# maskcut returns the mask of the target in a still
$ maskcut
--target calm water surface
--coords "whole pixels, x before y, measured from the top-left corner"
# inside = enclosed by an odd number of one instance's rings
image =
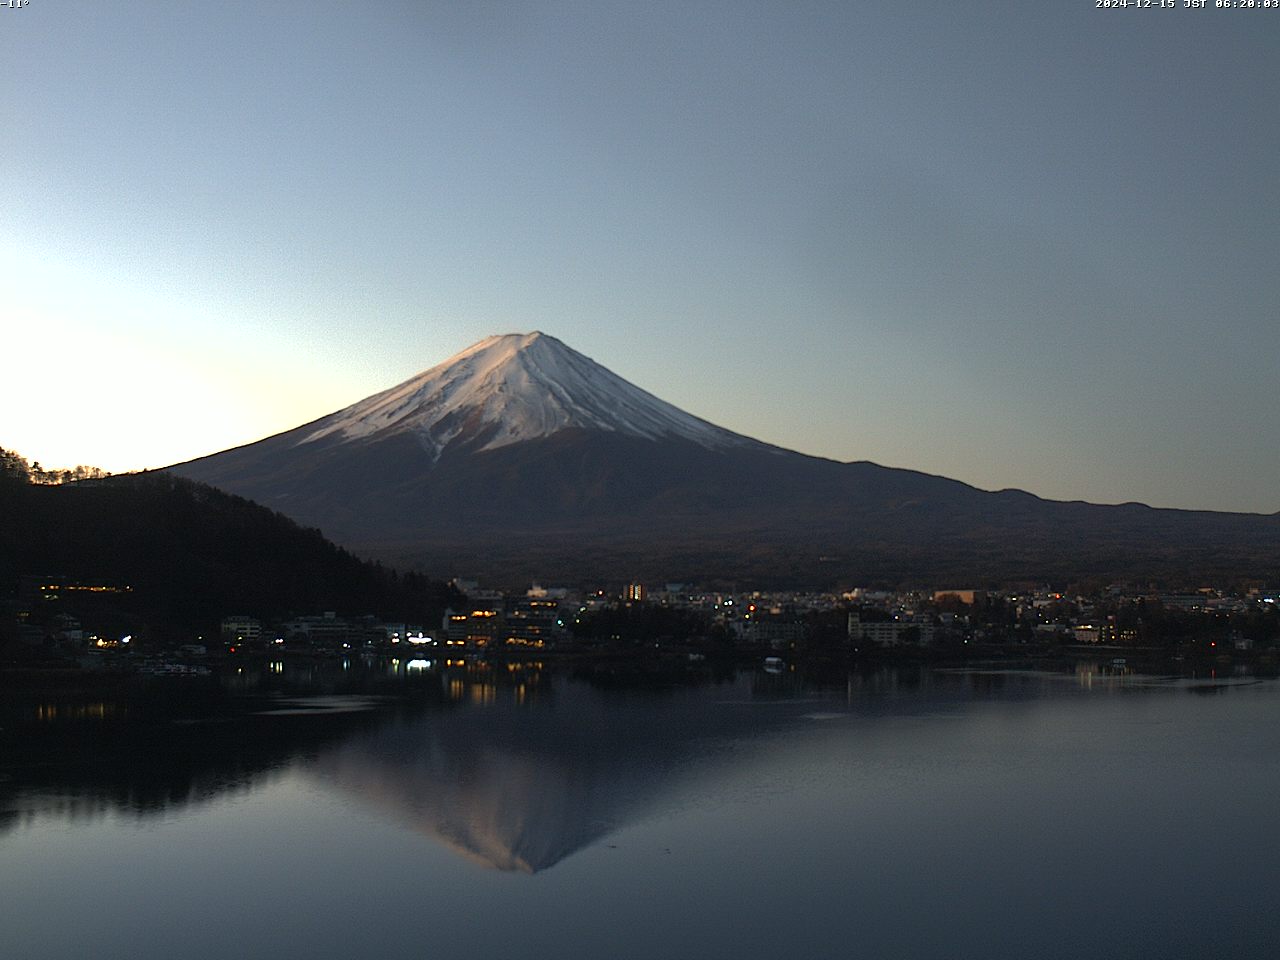
[[[1280,788],[1280,685],[1275,680],[1117,676],[1085,664],[1071,672],[879,670],[807,685],[792,674],[743,673],[715,682],[657,690],[587,682],[531,669],[372,667],[360,681],[330,678],[319,669],[280,664],[231,678],[231,694],[179,681],[105,698],[5,693],[0,743],[0,956],[29,958],[632,958],[1274,957],[1280,938],[1280,840],[1275,829]]]

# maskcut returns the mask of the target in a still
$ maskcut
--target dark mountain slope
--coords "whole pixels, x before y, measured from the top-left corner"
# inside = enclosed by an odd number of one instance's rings
[[[295,430],[170,469],[269,505],[363,553],[437,572],[464,570],[513,584],[529,579],[727,579],[765,584],[888,581],[962,582],[1083,577],[1271,577],[1280,572],[1280,516],[1157,510],[1137,504],[1113,506],[1047,501],[1021,491],[986,492],[950,479],[863,462],[839,463],[763,444],[690,417],[632,387],[550,337],[531,335],[493,338],[400,386]],[[575,387],[540,379],[547,371],[570,370]],[[627,415],[605,416],[612,390]]]
[[[133,586],[132,595],[119,601],[157,630],[208,629],[222,617],[235,612],[265,617],[333,610],[348,614],[374,613],[433,623],[446,603],[446,588],[417,576],[407,578],[361,560],[326,540],[319,532],[251,502],[201,484],[158,472],[54,486],[36,485],[0,478],[0,582],[9,587],[19,575],[52,575],[74,581],[105,581]]]

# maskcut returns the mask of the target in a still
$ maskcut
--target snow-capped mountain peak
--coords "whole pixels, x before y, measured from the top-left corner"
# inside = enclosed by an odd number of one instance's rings
[[[626,381],[552,336],[537,332],[491,336],[438,365],[390,389],[374,395],[326,418],[299,445],[336,435],[346,439],[362,439],[386,431],[411,431],[436,455],[454,441],[475,442],[478,449],[492,449],[574,428],[613,432],[652,439],[675,436],[715,450],[755,442],[688,414]]]

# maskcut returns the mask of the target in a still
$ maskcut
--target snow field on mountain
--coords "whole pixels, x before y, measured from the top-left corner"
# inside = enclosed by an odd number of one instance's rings
[[[451,443],[483,436],[488,438],[479,449],[492,449],[574,428],[614,432],[651,439],[678,437],[711,449],[723,449],[753,443],[748,439],[693,416],[635,386],[555,338],[538,332],[491,336],[450,359],[390,389],[374,395],[328,417],[321,426],[300,441],[300,445],[335,435],[351,441],[386,431],[413,431],[438,453]]]

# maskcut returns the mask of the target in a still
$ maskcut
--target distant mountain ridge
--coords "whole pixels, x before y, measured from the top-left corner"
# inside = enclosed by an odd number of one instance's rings
[[[441,574],[464,571],[512,584],[538,578],[576,582],[620,579],[745,581],[762,584],[1046,580],[1084,577],[1273,577],[1280,573],[1280,516],[1161,510],[1135,504],[1113,506],[1047,501],[1021,491],[986,492],[954,480],[865,462],[839,463],[765,444],[694,417],[631,384],[551,336],[536,332],[491,337],[402,384],[294,430],[168,469],[258,501],[363,553]]]

